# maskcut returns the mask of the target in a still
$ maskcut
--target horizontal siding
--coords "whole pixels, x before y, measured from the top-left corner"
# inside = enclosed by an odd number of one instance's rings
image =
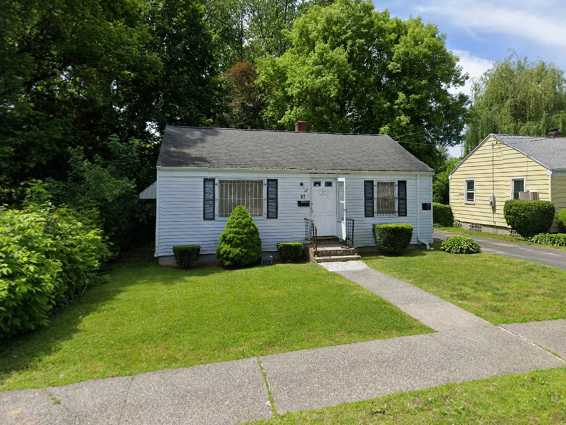
[[[355,246],[371,246],[375,245],[373,234],[373,225],[384,223],[407,223],[412,225],[414,229],[412,243],[417,243],[417,239],[424,243],[432,244],[432,211],[421,211],[421,203],[432,201],[432,176],[398,175],[389,180],[407,180],[407,217],[387,216],[364,217],[363,180],[384,180],[388,178],[373,176],[346,177],[346,205],[348,217],[355,219]],[[420,184],[417,192],[417,180]]]
[[[557,211],[561,209],[566,208],[566,176],[564,175],[558,176],[560,175],[553,175],[551,181],[551,189],[552,201],[556,207]]]
[[[199,244],[203,254],[210,254],[215,252],[218,240],[228,219],[218,217],[213,221],[203,221],[203,177],[214,177],[218,180],[235,178],[256,179],[278,178],[278,218],[253,217],[259,228],[263,251],[274,251],[278,242],[304,239],[304,219],[311,216],[311,208],[297,207],[297,202],[306,187],[310,187],[312,175],[288,174],[260,174],[248,172],[202,172],[159,169],[157,183],[158,198],[157,203],[156,256],[172,256],[172,246],[182,244]],[[411,223],[417,230],[417,222],[421,223],[419,231],[414,232],[413,242],[417,242],[417,232],[421,242],[432,243],[432,215],[430,211],[419,212],[420,202],[432,202],[432,178],[429,174],[418,177],[414,174],[389,176],[380,175],[371,177],[359,176],[345,176],[346,186],[346,206],[349,217],[355,219],[355,246],[373,246],[372,223]],[[377,216],[372,218],[364,218],[363,191],[363,182],[367,179],[388,181],[399,180],[407,180],[408,217],[396,217]],[[419,197],[417,200],[417,181],[420,181]],[[266,210],[264,186],[264,216]],[[321,175],[316,177],[322,179],[327,178]],[[328,176],[330,180],[338,176]]]
[[[450,204],[456,221],[494,226],[508,227],[502,212],[506,201],[512,198],[512,178],[525,178],[525,189],[534,192],[538,192],[541,200],[550,200],[550,177],[547,169],[515,150],[491,138],[485,142],[469,157],[458,168],[450,178]],[[465,182],[468,178],[475,180],[475,201],[472,205],[465,202]],[[490,198],[493,193],[496,198],[496,210],[490,206]]]

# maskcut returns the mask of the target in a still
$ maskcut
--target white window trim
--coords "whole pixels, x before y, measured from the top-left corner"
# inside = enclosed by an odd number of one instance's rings
[[[515,177],[511,178],[511,195],[510,199],[512,200],[515,199],[514,196],[514,182],[518,180],[523,180],[523,190],[524,192],[528,191],[527,186],[527,181],[526,177],[524,177],[518,176],[520,177]]]
[[[476,202],[476,194],[477,190],[476,185],[476,179],[474,178],[466,178],[464,182],[464,200],[465,204],[474,205]],[[474,183],[474,189],[473,191],[469,191],[467,185],[469,181],[473,181]],[[474,200],[469,202],[468,197],[468,193],[470,192],[474,194]]]
[[[215,179],[215,209],[216,207],[215,221],[221,221],[225,222],[229,219],[230,215],[226,216],[220,216],[220,181],[262,181],[262,214],[257,216],[252,215],[252,219],[261,221],[266,220],[267,196],[267,178],[254,178],[247,176],[240,176],[236,177],[226,176],[220,177],[210,177]]]

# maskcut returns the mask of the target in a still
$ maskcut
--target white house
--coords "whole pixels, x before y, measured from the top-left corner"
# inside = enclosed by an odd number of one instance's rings
[[[372,225],[378,223],[411,223],[414,228],[412,243],[430,244],[432,240],[432,170],[388,136],[316,133],[304,132],[302,123],[298,123],[296,132],[166,126],[157,166],[157,180],[144,197],[156,197],[156,232],[155,255],[163,262],[170,261],[173,246],[180,244],[197,244],[201,246],[201,254],[214,254],[220,235],[233,208],[242,204],[249,210],[258,226],[264,251],[275,251],[277,242],[305,240],[305,219],[316,226],[318,236],[334,236],[342,240],[349,239],[357,247],[374,246]],[[355,231],[348,235],[352,222]]]

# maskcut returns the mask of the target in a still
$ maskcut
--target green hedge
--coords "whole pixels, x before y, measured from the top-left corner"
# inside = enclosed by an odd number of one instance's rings
[[[287,263],[293,263],[302,262],[306,260],[305,246],[303,242],[282,242],[277,244],[277,248],[279,255],[280,261]]]
[[[537,244],[543,245],[554,246],[566,246],[566,233],[558,233],[554,234],[550,233],[541,233],[543,234],[538,234],[530,238],[530,242]]]
[[[8,209],[0,212],[0,339],[27,332],[48,324],[50,314],[57,308],[68,303],[98,279],[97,271],[109,254],[100,230],[83,224],[76,213],[64,208],[56,209],[47,205],[42,207],[30,206],[23,210]]]
[[[554,205],[548,201],[510,200],[505,202],[504,211],[504,215],[507,223],[523,237],[530,237],[540,233],[546,233],[550,228],[554,220],[555,212]]]
[[[249,212],[242,206],[236,206],[233,210],[228,220],[223,233],[220,238],[219,244],[216,252],[218,260],[222,266],[229,268],[243,267],[253,265],[259,263],[261,259],[261,242],[258,229]]]
[[[470,254],[479,253],[481,249],[478,243],[472,239],[468,237],[462,236],[454,236],[456,237],[451,237],[442,242],[440,249],[446,252],[454,254]]]
[[[454,220],[452,211],[450,206],[435,202],[433,205],[433,223],[438,224],[442,226],[448,227],[453,226],[453,222]]]
[[[387,253],[397,255],[401,254],[409,246],[414,228],[409,224],[375,224],[373,227],[373,232],[376,244],[379,249]]]
[[[176,264],[180,267],[185,269],[189,269],[198,258],[200,254],[200,249],[201,249],[199,245],[179,245],[173,247],[174,257],[175,255]]]
[[[564,209],[559,210],[556,216],[556,219],[560,232],[565,232],[566,234],[566,208],[562,208]]]

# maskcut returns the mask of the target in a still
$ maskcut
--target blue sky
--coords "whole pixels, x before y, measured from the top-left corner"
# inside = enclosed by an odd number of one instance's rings
[[[420,16],[425,22],[435,24],[446,37],[447,47],[459,56],[461,66],[471,79],[478,78],[495,63],[513,54],[533,60],[542,60],[553,63],[562,69],[566,69],[566,2],[554,0],[372,0],[378,10],[388,9],[392,15],[404,18]],[[471,82],[463,90],[469,94]],[[451,154],[457,154],[458,150],[451,149]]]

